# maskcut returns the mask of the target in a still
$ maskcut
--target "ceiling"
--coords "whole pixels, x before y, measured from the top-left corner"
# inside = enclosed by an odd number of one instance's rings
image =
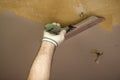
[[[56,51],[54,56],[51,73],[51,77],[50,80],[120,80],[120,36],[119,38],[120,31],[120,27],[113,27],[113,31],[111,32],[104,30],[100,27],[96,26],[66,41],[59,46]],[[33,22],[25,18],[20,16],[16,16],[14,13],[10,12],[5,12],[0,14],[0,80],[26,80],[32,63],[37,53],[40,46],[42,39],[43,27],[40,23]],[[100,57],[100,62],[101,63],[97,64],[94,62],[94,56],[91,55],[91,50],[93,50],[94,49],[99,49],[104,52],[103,56]]]

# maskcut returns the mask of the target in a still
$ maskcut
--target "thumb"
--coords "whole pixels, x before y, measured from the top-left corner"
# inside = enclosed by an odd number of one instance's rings
[[[66,30],[62,30],[59,35],[65,35],[66,34]]]

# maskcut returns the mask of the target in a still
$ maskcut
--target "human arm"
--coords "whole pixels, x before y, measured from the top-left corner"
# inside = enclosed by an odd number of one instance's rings
[[[64,37],[64,36],[66,32],[67,31],[63,30],[57,35],[51,34],[45,31],[44,30],[44,35],[40,50],[39,51],[32,65],[28,78],[28,80],[49,80],[50,72],[51,65],[52,61],[52,58],[54,54],[54,52],[56,48],[56,46],[58,46],[62,41],[63,43]]]
[[[54,44],[48,41],[43,41],[40,49],[32,65],[32,67],[29,75],[28,80],[49,80],[50,70],[52,58],[56,47],[55,46]]]

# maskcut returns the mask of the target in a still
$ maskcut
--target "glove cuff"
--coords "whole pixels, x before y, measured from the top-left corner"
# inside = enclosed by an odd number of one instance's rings
[[[48,41],[52,43],[56,46],[58,46],[58,43],[54,40],[50,38],[46,37],[43,37],[43,40]]]

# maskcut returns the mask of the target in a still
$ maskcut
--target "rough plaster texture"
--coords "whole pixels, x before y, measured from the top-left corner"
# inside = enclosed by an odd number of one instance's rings
[[[65,26],[66,25],[72,24],[82,20],[84,18],[91,15],[95,15],[103,17],[105,17],[106,21],[102,24],[101,23],[102,28],[107,29],[105,30],[111,31],[113,26],[120,25],[120,0],[0,0],[0,11],[3,11],[8,10],[12,11],[18,15],[23,16],[27,18],[44,24],[47,23],[54,22],[58,22]]]

